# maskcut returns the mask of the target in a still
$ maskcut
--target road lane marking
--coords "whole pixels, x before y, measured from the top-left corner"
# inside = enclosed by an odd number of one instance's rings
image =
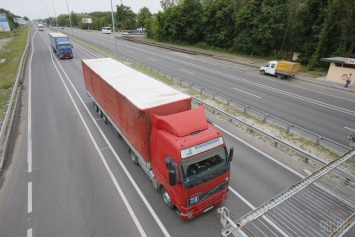
[[[157,62],[157,60],[151,58],[147,58],[152,61]]]
[[[241,195],[235,190],[230,186],[229,185],[229,190],[233,192],[236,196],[246,204],[253,210],[257,208],[254,206]],[[290,236],[286,233],[272,221],[267,217],[263,215],[262,218],[269,224],[273,227],[281,234],[284,236]]]
[[[103,155],[98,145],[82,115],[72,95],[69,90],[69,89],[65,83],[64,79],[61,74],[53,59],[54,58],[52,53],[50,53],[52,61],[53,64],[71,100],[83,124],[99,155],[116,188],[124,203],[132,219],[137,227],[139,232],[140,232],[141,236],[145,237],[147,236],[142,227],[137,217],[134,212],[118,182],[114,176],[114,175]],[[73,87],[76,92],[77,93],[78,93],[65,72],[58,61],[57,58],[55,58],[58,64],[63,72],[66,76],[70,83]],[[80,97],[79,94],[76,94],[79,96],[80,100],[85,107],[87,111],[89,111],[84,102]],[[92,120],[96,123],[96,121],[92,116]]]
[[[355,131],[355,129],[350,128],[346,127],[343,128],[353,131]]]
[[[31,228],[27,230],[27,237],[32,237],[32,228]]]
[[[194,73],[181,69],[178,69],[181,71],[194,75]]]
[[[249,95],[257,97],[257,98],[261,98],[261,97],[250,93],[236,88],[232,88],[235,90],[240,91],[244,93],[249,94]]]
[[[121,159],[117,154],[113,147],[93,116],[84,101],[79,94],[77,90],[63,68],[62,67],[59,62],[58,59],[51,54],[52,62],[54,57],[66,78],[71,85],[76,94],[97,128],[105,141],[110,148],[113,154],[128,178],[139,195],[156,222],[166,237],[170,237],[170,235],[165,227],[151,206],[127,169],[123,163]],[[118,183],[109,167],[93,137],[79,110],[76,105],[74,100],[72,99],[74,105],[87,131],[95,146],[98,151],[102,156],[101,158],[111,177],[114,183],[118,185]],[[64,80],[59,72],[56,66],[55,67],[61,79],[64,84]],[[72,97],[66,85],[65,86],[70,97]],[[129,205],[128,200],[126,205]],[[91,51],[86,50],[87,52]],[[122,191],[122,195],[124,195],[123,193]]]
[[[29,182],[28,185],[28,213],[31,213],[32,211],[32,182]]]
[[[28,95],[28,115],[27,142],[28,143],[27,148],[27,159],[28,169],[28,173],[31,173],[32,171],[32,119],[31,121],[32,115],[32,106],[31,108],[32,101],[31,97],[32,91],[32,62],[34,51],[34,40],[33,40],[37,32],[38,31],[36,31],[32,38],[32,50],[30,59],[29,64],[29,70]]]

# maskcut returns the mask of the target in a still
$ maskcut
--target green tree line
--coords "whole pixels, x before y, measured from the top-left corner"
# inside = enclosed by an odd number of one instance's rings
[[[62,14],[57,17],[57,19],[53,18],[48,18],[44,20],[48,24],[55,25],[57,22],[59,26],[70,26],[70,21],[71,19],[72,26],[83,29],[101,30],[102,27],[112,27],[112,16],[111,12],[102,12],[82,13],[78,13],[70,12],[70,19],[68,14]],[[114,14],[115,27],[119,30],[133,30],[140,27],[144,27],[144,23],[146,19],[151,18],[152,14],[150,12],[148,8],[144,7],[140,10],[138,14],[133,12],[130,7],[121,4],[116,6],[116,11]],[[92,23],[88,24],[86,23],[82,23],[82,18],[91,18]]]
[[[319,58],[334,56],[354,57],[355,37],[355,0],[349,0],[182,0],[178,1],[162,0],[161,3],[164,11],[157,14],[146,21],[146,32],[148,37],[156,40],[177,43],[196,45],[203,47],[216,48],[235,53],[241,53],[266,56],[290,57],[294,51],[300,53],[299,61],[304,64],[310,69],[320,65]]]
[[[131,30],[140,27],[144,27],[148,38],[159,41],[183,44],[195,45],[199,47],[223,50],[228,52],[290,59],[294,51],[300,53],[299,61],[310,69],[321,66],[320,58],[334,56],[355,57],[355,0],[349,0],[161,0],[162,12],[152,15],[146,7],[142,8],[137,14],[123,4],[117,5],[114,17],[116,29],[121,30]],[[71,12],[72,26],[80,28],[99,30],[104,26],[112,26],[111,12],[75,13]],[[64,14],[57,17],[58,25],[69,26],[69,16]],[[81,22],[81,18],[92,18],[92,24],[88,25]],[[47,19],[48,23],[53,23],[53,19]]]

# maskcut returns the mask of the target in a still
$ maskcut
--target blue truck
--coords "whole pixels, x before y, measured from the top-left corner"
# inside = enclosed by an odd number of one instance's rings
[[[62,33],[58,32],[53,32],[55,33],[48,33],[49,35],[49,37],[53,50],[57,55],[60,59],[69,58],[73,58],[73,50],[72,52],[73,45],[71,44],[68,36]]]

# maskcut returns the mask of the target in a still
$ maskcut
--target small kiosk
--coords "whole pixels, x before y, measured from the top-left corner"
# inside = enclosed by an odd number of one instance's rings
[[[327,75],[326,80],[334,82],[344,84],[345,86],[345,83],[350,73],[352,73],[352,80],[350,84],[351,85],[355,85],[355,60],[354,58],[335,57],[331,58],[323,58],[319,61],[330,62],[330,66]]]

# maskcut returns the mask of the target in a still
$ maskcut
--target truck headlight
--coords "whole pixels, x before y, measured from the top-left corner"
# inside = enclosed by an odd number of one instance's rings
[[[189,206],[194,204],[198,202],[199,200],[199,196],[195,196],[197,197],[190,198],[188,202],[188,204]]]

